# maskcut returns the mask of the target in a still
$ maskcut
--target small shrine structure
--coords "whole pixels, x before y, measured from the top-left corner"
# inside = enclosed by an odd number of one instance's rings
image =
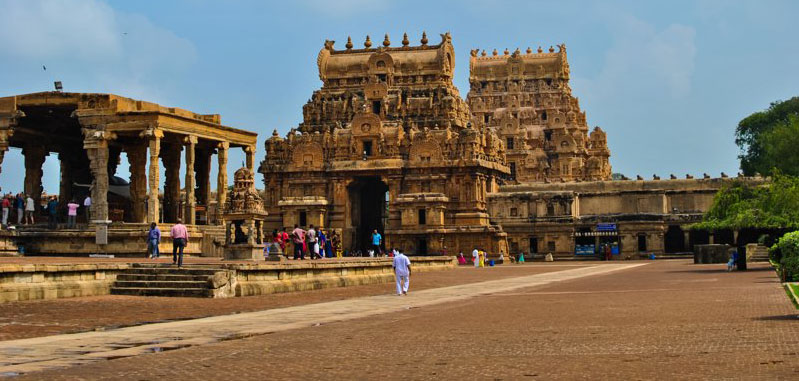
[[[230,260],[263,260],[265,244],[263,229],[263,222],[267,214],[263,206],[263,202],[254,185],[254,172],[245,166],[234,172],[234,187],[224,208],[223,217],[226,227],[226,237],[224,249],[224,258]]]

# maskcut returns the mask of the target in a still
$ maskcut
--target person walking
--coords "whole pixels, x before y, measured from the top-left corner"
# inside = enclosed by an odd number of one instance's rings
[[[480,258],[479,254],[479,250],[475,247],[472,253],[474,267],[477,268],[479,267],[479,258]]]
[[[397,250],[398,254],[393,258],[393,268],[395,273],[397,296],[408,294],[411,270],[411,263],[408,257],[403,254],[401,250]]]
[[[319,248],[320,258],[324,258],[327,256],[325,248],[327,243],[328,239],[324,232],[322,228],[320,228],[318,232],[318,236]]]
[[[17,225],[21,225],[23,221],[25,202],[24,194],[22,193],[18,193],[15,200],[14,205],[16,209],[17,217]]]
[[[10,210],[11,206],[11,203],[8,195],[4,196],[1,203],[2,207],[2,225],[7,227],[7,223]]]
[[[77,212],[78,207],[79,209],[79,205],[74,199],[67,204],[68,211],[67,212],[68,219],[67,222],[67,227],[68,229],[72,229],[75,227]]]
[[[295,223],[292,233],[291,232],[292,237],[294,256],[293,258],[296,260],[304,260],[304,252],[303,247],[305,243],[305,239],[306,231],[302,229]]]
[[[25,223],[31,225],[35,224],[34,216],[35,208],[35,204],[33,199],[30,195],[26,195],[25,214],[26,214],[25,219]]]
[[[381,252],[380,246],[382,242],[382,237],[380,233],[379,234],[377,229],[374,229],[371,238],[372,236],[372,244],[374,252],[374,253],[379,255]]]
[[[171,234],[173,242],[173,264],[177,264],[179,268],[182,267],[184,249],[188,242],[188,235],[186,226],[182,224],[182,220],[178,217],[177,222],[171,229]]]
[[[49,200],[46,209],[48,213],[48,226],[50,230],[56,229],[58,224],[57,217],[58,201],[56,196],[52,196]]]
[[[91,222],[91,210],[92,200],[90,195],[87,195],[83,202],[84,210],[85,210],[86,222],[87,224]]]
[[[147,239],[149,258],[154,259],[158,259],[160,255],[159,249],[159,245],[161,240],[161,232],[156,223],[152,222],[149,229]]]

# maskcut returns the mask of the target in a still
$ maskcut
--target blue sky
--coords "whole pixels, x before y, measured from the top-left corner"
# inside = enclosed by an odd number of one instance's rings
[[[629,176],[737,172],[737,148],[733,142],[734,127],[741,118],[775,101],[799,95],[799,42],[796,24],[799,2],[793,1],[498,1],[393,1],[371,0],[244,1],[178,0],[174,1],[28,0],[0,0],[0,96],[50,90],[54,79],[63,81],[66,91],[112,93],[204,113],[220,113],[226,125],[259,132],[258,161],[262,160],[264,139],[276,128],[282,135],[301,121],[301,107],[319,85],[315,58],[325,39],[332,39],[342,49],[348,34],[358,46],[368,33],[378,43],[386,32],[397,45],[404,31],[416,43],[424,29],[435,43],[439,33],[451,32],[456,50],[456,84],[464,98],[468,90],[468,55],[471,48],[498,50],[567,44],[574,91],[591,124],[607,130],[613,170]],[[0,179],[3,191],[21,190],[24,171],[19,150],[7,153]],[[54,154],[45,162],[45,191],[58,190],[58,162]],[[240,152],[232,152],[230,171],[244,159]]]

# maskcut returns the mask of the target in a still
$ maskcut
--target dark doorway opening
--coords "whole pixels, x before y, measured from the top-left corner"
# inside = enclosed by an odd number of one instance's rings
[[[385,250],[385,225],[387,216],[388,186],[377,177],[359,177],[348,187],[351,209],[351,225],[355,232],[354,240],[352,249],[364,252],[369,249],[372,244],[372,232],[376,229],[383,237],[381,244],[381,249]]]
[[[533,237],[529,238],[529,250],[530,254],[537,254],[538,252],[538,238],[536,237]]]
[[[380,114],[381,112],[381,101],[373,101],[372,104],[372,112],[375,114]]]
[[[418,255],[423,256],[428,254],[427,243],[427,239],[425,238],[420,238],[418,241],[417,248],[417,252],[414,254]]]
[[[676,225],[670,225],[667,230],[664,237],[665,251],[667,253],[678,253],[686,251],[685,244],[685,236],[684,232],[680,226]]]
[[[692,230],[689,234],[690,242],[689,246],[692,251],[694,245],[703,245],[709,243],[709,235],[708,231],[704,230]]]
[[[646,234],[642,233],[638,235],[638,250],[639,252],[643,252],[647,251],[647,239]]]

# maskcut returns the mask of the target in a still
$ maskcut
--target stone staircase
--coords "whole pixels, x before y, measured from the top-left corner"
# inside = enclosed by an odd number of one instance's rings
[[[768,247],[762,245],[756,244],[747,244],[746,246],[747,260],[750,262],[769,262],[769,256]]]
[[[201,297],[214,298],[235,296],[235,271],[207,266],[190,266],[179,268],[174,266],[164,265],[133,264],[133,266],[117,276],[116,280],[111,288],[111,294],[116,295],[177,297]]]

